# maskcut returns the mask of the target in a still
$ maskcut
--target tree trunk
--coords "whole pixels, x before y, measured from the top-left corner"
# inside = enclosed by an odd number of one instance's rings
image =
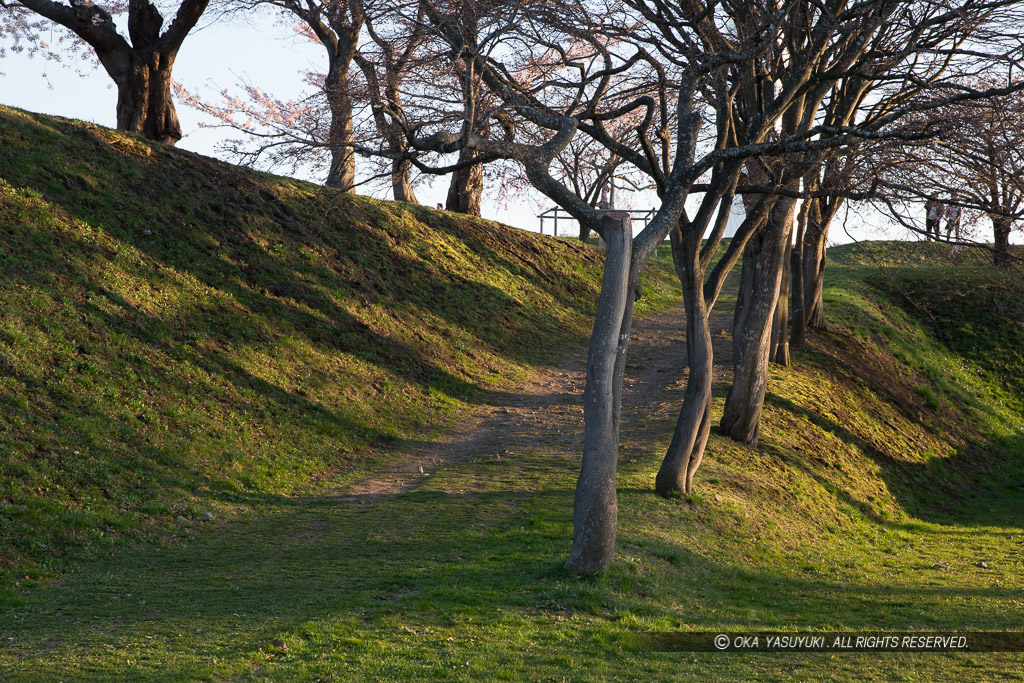
[[[605,267],[588,357],[586,385],[584,391],[584,445],[581,469],[575,492],[572,543],[565,569],[578,574],[596,574],[609,566],[614,552],[617,518],[616,473],[618,453],[621,377],[631,324],[633,295],[631,268],[632,235],[623,225],[605,231]]]
[[[741,279],[741,296],[734,319],[734,381],[727,399],[720,427],[734,440],[756,446],[759,432],[759,423],[767,381],[767,370],[772,324],[777,304],[786,250],[790,236],[794,199],[780,198],[773,209],[770,221],[750,241],[744,251]]]
[[[790,350],[794,353],[798,353],[803,350],[806,342],[806,308],[804,300],[804,292],[802,258],[806,234],[806,229],[809,207],[813,199],[805,199],[801,207],[795,228],[796,233],[790,261],[791,284],[790,288],[791,298],[791,315]]]
[[[803,267],[802,277],[804,290],[803,300],[805,321],[808,328],[826,330],[827,326],[823,305],[823,286],[826,263],[826,255],[828,228],[838,206],[833,209],[823,210],[813,207],[808,217],[802,249]]]
[[[160,33],[164,19],[156,5],[148,1],[120,3],[120,9],[128,9],[127,27],[130,43],[122,36],[109,11],[99,3],[71,1],[67,4],[45,0],[25,0],[20,4],[73,32],[94,50],[97,58],[118,89],[116,113],[117,127],[168,145],[174,145],[182,136],[170,90],[172,66],[182,42],[196,24],[208,5],[208,0],[182,0],[173,20],[164,34]]]
[[[655,490],[659,495],[667,496],[675,492],[689,494],[692,490],[692,479],[701,462],[710,430],[710,404],[713,373],[713,348],[703,287],[703,275],[697,245],[688,241],[683,243],[677,230],[671,233],[672,249],[677,274],[683,289],[686,312],[686,338],[689,372],[683,403],[670,445],[655,480]]]
[[[351,193],[355,193],[355,154],[351,145],[353,141],[353,119],[352,102],[348,89],[348,72],[350,61],[343,64],[331,64],[325,82],[326,94],[331,117],[328,140],[331,156],[330,166],[325,186]],[[336,57],[332,62],[346,61]]]
[[[769,357],[770,361],[783,366],[790,365],[789,332],[788,324],[789,314],[790,274],[790,267],[792,256],[792,243],[787,240],[786,249],[783,259],[778,298],[773,318]]]
[[[446,203],[447,210],[475,216],[481,216],[481,201],[483,186],[483,164],[477,163],[462,168],[453,172]],[[459,154],[459,163],[467,161],[473,157],[474,152],[464,148]]]
[[[1011,230],[1011,221],[1005,217],[1001,216],[991,216],[994,230],[994,241],[993,262],[996,267],[1002,267],[1008,265],[1010,261],[1009,246],[1009,237]]]
[[[116,113],[118,129],[138,134],[166,145],[173,145],[183,136],[171,93],[171,78],[173,59],[156,51],[136,52],[130,54],[131,65],[126,69],[126,76],[116,80],[118,91]]]
[[[392,165],[392,184],[394,199],[412,204],[419,204],[415,195],[411,182],[411,171],[412,163],[407,159],[393,160]]]

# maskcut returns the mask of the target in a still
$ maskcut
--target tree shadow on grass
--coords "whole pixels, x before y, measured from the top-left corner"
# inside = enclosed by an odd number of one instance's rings
[[[230,296],[250,312],[292,329],[323,349],[355,354],[422,387],[437,388],[469,401],[488,401],[487,392],[461,376],[461,372],[431,364],[437,350],[427,340],[397,342],[392,336],[372,333],[340,304],[348,300],[383,306],[395,317],[418,318],[423,311],[440,318],[494,354],[525,362],[553,360],[552,352],[583,341],[582,335],[565,335],[565,322],[539,306],[527,307],[495,284],[462,278],[443,262],[454,253],[448,245],[417,244],[403,218],[406,210],[468,245],[467,259],[477,259],[531,284],[540,293],[572,309],[583,295],[597,302],[591,281],[572,273],[568,281],[548,275],[537,263],[549,246],[526,238],[515,243],[529,253],[504,255],[501,250],[511,244],[509,228],[456,221],[450,216],[419,207],[386,210],[380,204],[318,189],[315,195],[290,192],[288,182],[175,150],[159,148],[142,162],[88,133],[68,126],[68,132],[89,151],[64,156],[61,137],[45,126],[33,132],[36,151],[46,160],[18,182],[34,188],[69,214],[150,255],[157,262]],[[67,192],[65,180],[71,176],[85,179],[95,192]],[[59,246],[64,254],[73,254],[79,245],[69,241]],[[536,343],[537,329],[544,330],[548,343]]]
[[[425,350],[411,347],[393,337],[378,334],[315,289],[298,287],[300,306],[237,284],[227,287],[230,297],[245,306],[240,310],[227,304],[198,301],[186,318],[164,319],[145,313],[105,286],[93,283],[85,264],[110,257],[102,250],[79,239],[55,234],[31,256],[42,268],[12,273],[13,282],[21,282],[50,294],[70,289],[75,305],[87,319],[100,321],[114,332],[129,335],[172,356],[180,356],[182,348],[211,340],[224,344],[239,343],[275,343],[284,330],[268,328],[268,324],[284,324],[319,348],[332,353],[345,353],[402,378],[426,391],[438,389],[472,400],[503,404],[515,397],[506,393],[485,389],[433,364]],[[107,301],[124,314],[116,315],[104,311],[94,302],[98,299]],[[274,400],[303,402],[297,395],[272,392]],[[327,320],[306,310],[303,306],[317,307]],[[213,355],[213,364],[232,365],[221,357]],[[241,370],[235,366],[229,373],[237,377]],[[250,313],[262,314],[258,321]]]
[[[341,504],[332,497],[251,496],[261,515],[222,523],[191,540],[192,525],[181,525],[177,544],[120,554],[90,566],[58,586],[33,592],[21,607],[3,616],[17,626],[13,640],[0,641],[0,654],[53,673],[63,666],[88,666],[90,671],[114,674],[119,662],[105,653],[122,650],[153,661],[167,673],[201,662],[245,660],[281,637],[300,657],[309,645],[344,646],[354,658],[375,656],[359,643],[400,637],[399,625],[416,630],[442,629],[440,634],[420,636],[427,643],[467,617],[517,622],[516,629],[543,629],[557,617],[584,615],[571,629],[589,629],[594,621],[613,625],[623,613],[685,621],[689,628],[777,628],[814,625],[833,618],[847,627],[951,627],[950,597],[998,601],[1013,600],[1019,591],[1010,587],[956,588],[929,586],[844,585],[824,578],[802,577],[710,559],[680,544],[663,541],[636,529],[624,529],[620,543],[643,556],[641,569],[620,560],[604,578],[581,580],[562,573],[572,493],[568,490],[513,490],[459,494],[421,490],[368,506]],[[1008,628],[1019,614],[975,614],[977,627]],[[659,584],[649,582],[651,571],[662,578]],[[955,626],[963,627],[963,615],[957,611]]]
[[[879,471],[889,491],[907,514],[926,522],[975,526],[1024,526],[1020,513],[1024,506],[1024,435],[1014,435],[993,441],[967,444],[948,457],[935,457],[914,461],[885,453],[837,422],[797,405],[790,400],[769,392],[766,403],[801,417],[857,449],[879,466]],[[772,448],[774,453],[801,469],[846,503],[878,523],[892,526],[892,521],[881,518],[866,501],[859,500],[837,486],[808,462],[795,457],[779,448]]]

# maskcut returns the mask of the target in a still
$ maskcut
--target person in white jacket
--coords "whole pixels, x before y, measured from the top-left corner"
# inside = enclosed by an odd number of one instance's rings
[[[943,209],[941,203],[933,198],[929,198],[926,203],[926,235],[928,240],[937,239],[939,235],[940,222],[943,214]]]

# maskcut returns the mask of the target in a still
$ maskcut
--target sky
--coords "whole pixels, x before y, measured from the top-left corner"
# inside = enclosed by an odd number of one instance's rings
[[[302,77],[307,70],[326,71],[323,49],[294,34],[289,27],[266,15],[242,21],[205,21],[187,37],[174,66],[174,78],[185,86],[213,103],[222,89],[234,90],[239,82],[251,83],[283,100],[299,96],[307,87]],[[115,125],[116,88],[104,71],[91,63],[61,64],[9,52],[0,61],[0,103],[26,110],[74,118],[111,127]],[[483,216],[535,232],[539,227],[538,214],[551,206],[551,202],[539,194],[501,199],[497,188],[484,186]],[[895,228],[876,211],[840,213],[832,229],[829,242],[838,244],[856,240],[906,238],[908,233]],[[217,148],[219,142],[239,135],[226,129],[207,127],[214,121],[192,108],[178,102],[177,109],[184,136],[177,146],[196,153],[226,158]],[[416,188],[417,198],[428,207],[445,202],[449,178],[440,176],[430,184]],[[653,192],[621,197],[620,206],[644,210],[658,205]],[[551,233],[550,221],[544,232]]]

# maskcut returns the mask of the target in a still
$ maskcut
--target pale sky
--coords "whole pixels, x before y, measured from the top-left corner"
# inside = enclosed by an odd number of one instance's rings
[[[186,39],[175,64],[174,78],[215,104],[220,89],[232,90],[239,81],[248,82],[284,100],[299,96],[306,88],[302,75],[309,70],[324,71],[326,62],[322,48],[290,33],[287,27],[268,18],[249,20],[248,25],[220,21],[203,25]],[[80,119],[111,127],[115,125],[116,90],[105,72],[89,63],[61,64],[9,52],[0,62],[0,103],[32,111]],[[498,188],[485,186],[483,216],[535,232],[538,228],[537,214],[552,203],[541,195],[499,200]],[[178,103],[177,110],[184,136],[177,146],[187,150],[211,156],[222,156],[216,151],[217,142],[239,136],[227,129],[203,128],[201,124],[212,120],[188,106]],[[859,240],[903,237],[878,214],[852,218],[847,227],[850,235]],[[434,206],[445,201],[448,186],[448,177],[438,177],[431,185],[416,187],[417,198],[425,205]],[[624,198],[619,204],[630,208],[647,209],[654,205],[656,198],[647,193]],[[839,223],[844,217],[841,213],[832,231],[832,243],[850,242],[850,237]]]

